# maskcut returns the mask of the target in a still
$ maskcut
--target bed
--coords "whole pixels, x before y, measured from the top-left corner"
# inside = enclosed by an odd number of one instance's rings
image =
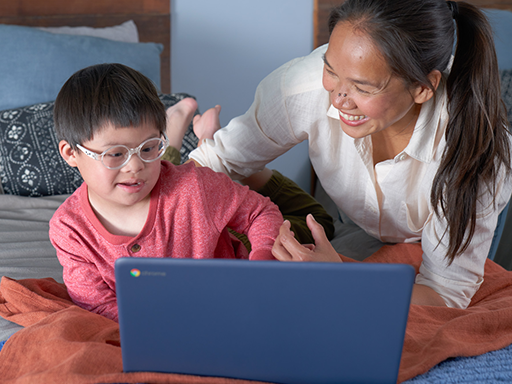
[[[80,175],[61,160],[57,150],[52,120],[53,100],[64,80],[79,67],[105,61],[119,61],[138,69],[152,79],[159,87],[163,103],[169,107],[189,94],[170,94],[170,0],[111,0],[53,1],[25,0],[0,2],[0,74],[0,179],[4,194],[0,195],[0,276],[4,277],[0,285],[0,362],[0,378],[7,383],[59,382],[93,383],[97,382],[214,383],[232,382],[226,379],[145,373],[122,374],[118,327],[116,323],[97,315],[86,313],[72,304],[62,284],[62,271],[48,238],[48,222],[56,209],[81,183]],[[445,345],[445,333],[452,328],[437,328],[417,339],[416,345],[410,339],[404,359],[428,356],[416,362],[402,361],[403,367],[399,380],[418,383],[488,381],[512,381],[512,275],[495,263],[489,261],[489,273],[497,276],[493,284],[482,291],[477,312],[459,312],[443,322],[457,328],[452,331],[458,344],[463,344],[469,332],[460,321],[467,314],[483,319],[482,308],[493,308],[493,324],[487,321],[480,324],[478,335],[487,334],[487,339],[476,346],[448,344],[441,352],[438,345]],[[315,45],[323,44],[327,37],[321,33],[331,1],[317,0],[315,4]],[[396,252],[409,256],[411,264],[418,264],[418,248],[405,246],[391,250],[385,249],[375,257],[378,262],[393,262]],[[426,319],[438,320],[441,316],[438,312],[413,308],[409,322],[420,332]],[[183,160],[196,144],[197,140],[189,128],[181,151]],[[512,2],[500,1],[488,6],[512,10]],[[504,96],[512,105],[512,84]],[[512,81],[510,73],[503,72],[503,83]],[[418,345],[423,344],[429,347],[419,352]],[[36,28],[64,27],[74,27],[42,30]],[[512,25],[511,18],[505,20],[508,26]]]

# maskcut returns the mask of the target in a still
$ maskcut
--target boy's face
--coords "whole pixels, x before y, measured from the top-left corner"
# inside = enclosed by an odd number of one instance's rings
[[[161,161],[157,160],[149,163],[142,161],[136,154],[132,155],[128,163],[120,169],[111,170],[105,167],[102,162],[91,158],[78,149],[74,150],[70,148],[68,143],[58,145],[62,155],[69,165],[78,167],[81,175],[88,187],[89,200],[94,209],[110,212],[131,207],[135,208],[148,202],[151,192],[158,180],[160,173]],[[148,139],[161,137],[159,130],[153,127],[127,128],[116,128],[108,126],[95,134],[92,140],[84,142],[80,145],[91,151],[100,154],[111,147],[117,145],[124,145],[130,148],[135,148]]]

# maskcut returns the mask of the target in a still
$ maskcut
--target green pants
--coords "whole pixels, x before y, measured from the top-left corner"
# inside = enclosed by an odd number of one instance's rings
[[[267,197],[278,206],[284,218],[290,221],[291,225],[291,229],[294,233],[298,241],[302,244],[313,243],[313,238],[306,222],[306,216],[311,213],[314,217],[316,221],[322,225],[326,233],[328,239],[332,239],[334,232],[334,226],[332,217],[326,211],[320,203],[315,200],[312,196],[301,188],[294,182],[277,171],[273,169],[273,175],[265,185],[257,192]],[[179,151],[173,147],[169,147],[166,151],[162,159],[167,160],[176,165],[180,165],[181,157]],[[250,245],[245,235],[236,234],[250,250]]]

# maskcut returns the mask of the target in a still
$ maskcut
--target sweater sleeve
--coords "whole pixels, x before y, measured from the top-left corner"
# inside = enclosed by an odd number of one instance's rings
[[[252,260],[261,259],[274,260],[271,251],[283,220],[282,216],[277,206],[267,198],[233,181],[224,174],[214,172],[208,168],[196,168],[201,175],[201,179],[210,217],[220,232],[228,227],[237,232],[247,235],[251,245],[251,251],[248,257]]]

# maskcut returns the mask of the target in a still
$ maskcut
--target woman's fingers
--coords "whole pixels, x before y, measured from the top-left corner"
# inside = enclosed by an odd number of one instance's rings
[[[315,243],[317,247],[324,247],[327,245],[331,246],[331,245],[325,233],[323,226],[318,223],[314,218],[312,214],[308,214],[306,220],[308,226],[312,234]]]
[[[310,247],[312,246],[305,246],[300,244],[295,238],[292,231],[290,229],[291,225],[289,221],[286,220],[283,224],[280,229],[280,233],[276,242],[276,253],[275,257],[282,261],[308,261],[308,254],[311,252]]]
[[[327,238],[323,227],[314,219],[312,215],[308,215],[307,222],[316,244],[311,244],[301,245],[294,237],[290,229],[291,225],[287,219],[282,225],[278,236],[273,247],[272,252],[275,258],[281,261],[312,261],[335,262],[341,262],[339,255],[334,249]]]
[[[324,228],[314,219],[313,215],[309,214],[306,219],[309,227],[312,233],[313,238],[315,242],[315,248],[314,252],[316,261],[340,262],[341,260],[339,256],[326,236]]]
[[[293,261],[293,256],[284,245],[286,243],[291,239],[295,240],[293,233],[290,229],[291,225],[289,221],[285,220],[281,226],[278,237],[277,237],[273,247],[272,252],[275,258],[281,261]]]

